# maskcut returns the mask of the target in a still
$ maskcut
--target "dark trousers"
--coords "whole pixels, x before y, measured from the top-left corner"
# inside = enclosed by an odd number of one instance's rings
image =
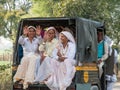
[[[106,87],[106,81],[105,76],[106,70],[105,69],[105,65],[103,65],[102,69],[103,67],[103,73],[100,80],[101,82],[101,90],[107,90]]]

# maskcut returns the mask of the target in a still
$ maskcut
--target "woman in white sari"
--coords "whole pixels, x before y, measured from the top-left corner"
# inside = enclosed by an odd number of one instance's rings
[[[38,72],[39,74],[38,70],[41,64],[45,57],[52,57],[52,53],[56,46],[57,46],[58,42],[58,38],[56,37],[58,37],[56,29],[54,27],[50,27],[46,29],[48,30],[45,31],[45,34],[43,38],[44,39],[41,45],[39,46],[40,56],[37,58],[35,68],[35,78],[37,75]]]
[[[66,90],[66,89],[71,83],[74,76],[76,70],[75,69],[75,60],[74,60],[76,49],[75,41],[71,33],[67,31],[62,31],[60,34],[60,40],[61,44],[60,42],[59,44],[53,52],[53,56],[51,57],[46,57],[39,68],[39,72],[36,77],[35,82],[45,83],[51,90]]]
[[[34,69],[36,61],[35,61],[39,54],[38,51],[38,47],[40,43],[41,38],[39,37],[36,38],[36,28],[32,26],[28,26],[30,27],[25,27],[23,33],[22,37],[21,35],[18,41],[20,45],[21,44],[22,46],[24,51],[24,55],[20,64],[18,67],[17,71],[14,77],[13,78],[14,82],[18,82],[22,84],[23,84],[23,88],[27,88],[28,87],[28,83],[29,83],[33,82],[34,78]]]

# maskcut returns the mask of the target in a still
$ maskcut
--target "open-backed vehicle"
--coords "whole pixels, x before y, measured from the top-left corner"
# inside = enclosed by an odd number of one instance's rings
[[[13,75],[13,77],[15,73],[19,64],[20,64],[20,56],[22,52],[19,51],[20,46],[19,48],[18,40],[23,31],[23,27],[26,25],[30,25],[35,26],[39,25],[44,28],[51,26],[53,26],[59,31],[57,32],[61,32],[60,26],[61,27],[68,27],[73,33],[76,40],[76,58],[75,58],[77,62],[76,71],[76,73],[72,83],[68,88],[68,90],[101,90],[99,77],[99,73],[97,65],[97,28],[103,26],[103,23],[95,21],[88,19],[81,18],[77,17],[75,18],[57,17],[50,17],[48,18],[27,18],[21,19],[20,23],[19,24],[18,31],[16,39],[16,41],[14,49],[13,64],[13,70],[12,68]],[[38,84],[40,85],[29,85],[28,89],[26,90],[49,90],[46,85],[42,85]],[[22,86],[21,88],[16,88],[20,86],[18,85],[13,85],[13,90],[22,90]]]

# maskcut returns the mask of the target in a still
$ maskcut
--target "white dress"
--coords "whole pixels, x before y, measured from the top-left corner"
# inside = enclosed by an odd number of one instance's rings
[[[39,46],[39,50],[40,52],[43,51],[45,56],[48,57],[52,57],[52,53],[55,48],[58,44],[58,39],[54,38],[51,42],[45,42],[44,44],[44,42]],[[40,56],[36,59],[35,72],[35,77],[37,78],[39,74],[40,73],[42,73],[38,71],[40,70],[38,70],[41,64],[40,65],[41,61],[41,56]],[[38,75],[37,76],[37,74],[38,74]]]
[[[38,47],[40,42],[37,38],[33,38],[32,42],[31,43],[27,37],[25,38],[21,36],[19,39],[18,43],[19,41],[19,45],[20,43],[23,47],[24,53],[24,55],[19,66],[18,67],[17,71],[14,77],[13,76],[14,82],[20,79],[24,80],[24,84],[23,85],[27,84],[28,82],[32,83],[33,82],[35,77],[34,76],[35,68],[36,58],[37,58],[39,54],[38,53]]]
[[[74,60],[76,48],[74,43],[70,42],[69,41],[67,45],[64,49],[62,45],[62,43],[59,47],[61,53],[65,52],[64,53],[64,56],[68,59],[66,59],[62,62],[59,61],[58,58],[57,54],[58,50],[58,46],[53,52],[53,57],[46,57],[45,60],[44,60],[39,68],[39,72],[41,72],[36,76],[38,77],[34,80],[40,82],[45,82],[46,85],[52,90],[66,90],[66,89],[71,83],[74,76],[76,70],[75,69],[75,60]]]

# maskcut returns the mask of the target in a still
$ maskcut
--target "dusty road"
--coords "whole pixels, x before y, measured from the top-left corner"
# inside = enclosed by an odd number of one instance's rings
[[[114,85],[114,86],[113,90],[120,90],[120,70],[118,76],[118,80]]]
[[[113,90],[120,90],[120,82],[116,82],[114,86]]]

